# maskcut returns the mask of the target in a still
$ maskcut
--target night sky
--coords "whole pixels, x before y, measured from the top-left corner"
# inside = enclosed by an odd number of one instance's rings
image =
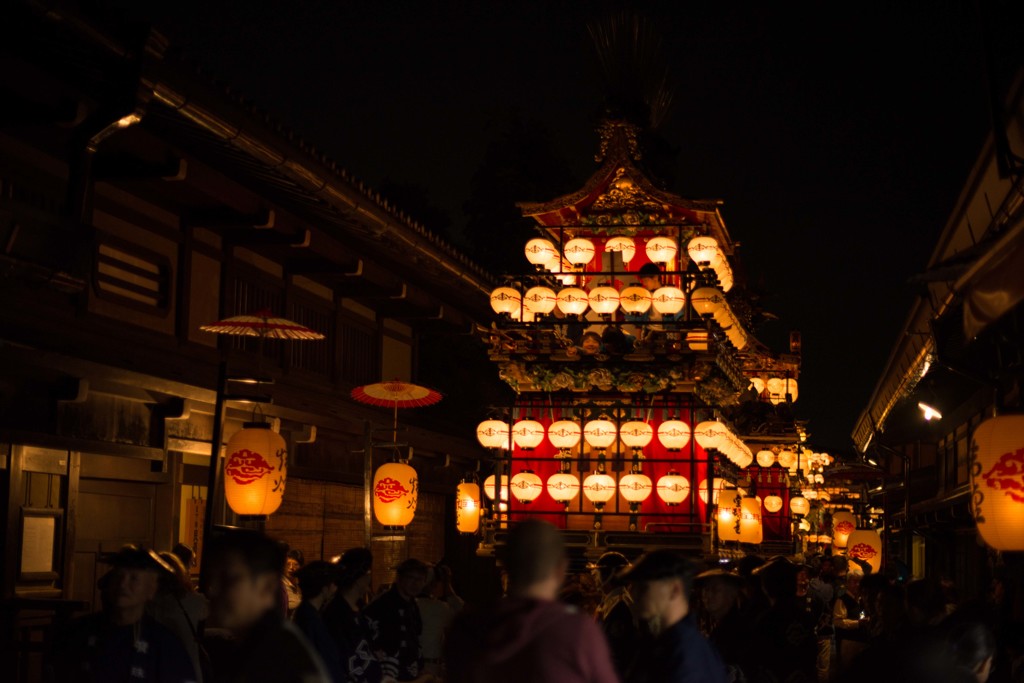
[[[982,33],[975,3],[845,3],[784,8],[726,3],[640,3],[662,29],[675,90],[674,107],[659,132],[679,149],[672,189],[687,198],[724,198],[723,215],[741,254],[748,281],[765,294],[764,307],[781,318],[758,335],[779,350],[792,328],[803,332],[804,364],[797,414],[811,420],[812,441],[818,449],[849,450],[851,428],[870,395],[916,293],[906,280],[922,271],[990,129]],[[138,3],[182,51],[370,184],[388,183],[417,187],[449,218],[456,235],[466,221],[463,207],[486,149],[511,111],[544,127],[580,185],[593,170],[594,126],[605,95],[585,23],[618,4],[573,2],[287,2],[261,3],[220,0],[209,2]],[[902,5],[929,7],[922,14]]]

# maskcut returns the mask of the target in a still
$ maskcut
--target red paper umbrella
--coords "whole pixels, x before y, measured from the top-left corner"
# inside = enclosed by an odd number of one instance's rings
[[[263,309],[250,314],[235,316],[210,324],[201,326],[200,330],[221,334],[240,336],[255,336],[264,339],[304,340],[317,340],[324,339],[324,335],[300,324],[286,319],[273,317],[271,311],[267,309]]]
[[[391,408],[401,408],[420,407],[432,405],[440,401],[443,397],[439,392],[425,387],[396,380],[360,386],[352,390],[351,395],[356,400],[367,404]]]

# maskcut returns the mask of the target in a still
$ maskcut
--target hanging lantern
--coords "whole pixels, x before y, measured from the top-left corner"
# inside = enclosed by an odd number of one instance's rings
[[[670,470],[666,475],[659,478],[657,484],[657,493],[660,499],[665,503],[670,506],[678,505],[684,502],[688,496],[690,489],[690,485],[687,478],[678,474],[675,470]]]
[[[798,397],[798,383],[796,379],[785,379],[783,386],[783,395],[789,394],[789,401],[795,402]]]
[[[620,252],[623,264],[628,264],[634,256],[636,251],[633,239],[623,236],[617,236],[609,239],[605,245],[605,250],[609,252]]]
[[[758,452],[756,458],[758,465],[763,468],[769,468],[776,462],[776,455],[770,450],[765,449]]]
[[[593,259],[596,252],[594,244],[589,239],[579,238],[570,240],[566,243],[563,251],[566,259],[572,264],[576,266],[585,266]]]
[[[753,387],[757,394],[759,395],[763,393],[766,387],[766,383],[764,379],[760,377],[752,377],[750,380]]]
[[[480,495],[480,487],[476,483],[464,482],[458,485],[456,493],[456,527],[459,532],[469,534],[476,533],[479,528],[481,508]]]
[[[615,423],[605,419],[598,419],[586,423],[583,429],[583,436],[586,442],[595,449],[603,450],[609,447],[615,442],[617,434]]]
[[[652,304],[655,311],[664,316],[669,316],[679,314],[683,309],[686,301],[684,292],[680,288],[673,286],[664,286],[655,290],[652,295]]]
[[[690,441],[690,429],[688,424],[680,420],[666,420],[659,425],[658,430],[658,438],[662,445],[670,451],[679,451],[685,447]]]
[[[740,510],[739,506],[721,506],[716,514],[718,537],[721,542],[740,540],[740,529],[739,518]]]
[[[394,462],[385,464],[376,470],[373,481],[374,514],[378,522],[386,527],[403,527],[412,522],[416,510],[418,494],[418,477],[415,469],[405,463]]]
[[[619,305],[619,293],[614,287],[604,285],[596,287],[590,291],[588,299],[591,309],[596,313],[606,315],[614,313],[617,309]]]
[[[510,427],[505,421],[491,419],[483,421],[478,425],[476,433],[479,443],[486,448],[498,448],[507,449],[509,446],[509,437]]]
[[[690,298],[691,303],[695,311],[701,316],[714,315],[724,305],[725,301],[723,294],[717,289],[712,287],[701,287],[692,292]]]
[[[1024,550],[1024,415],[1009,415],[990,418],[981,423],[974,431],[971,448],[972,512],[981,537],[988,545],[997,550],[1008,551]]]
[[[809,520],[805,519],[801,519],[798,525],[798,530],[806,532],[811,530],[811,525]],[[831,538],[819,535],[816,542],[826,542],[820,539],[828,538],[827,544],[831,544]]]
[[[724,261],[724,257],[718,243],[713,237],[707,236],[694,237],[687,245],[687,250],[690,260],[702,267],[710,267],[714,268]]]
[[[225,449],[224,482],[226,502],[236,514],[248,517],[265,517],[275,512],[282,503],[287,475],[287,447],[284,439],[265,422],[247,423],[231,437]]]
[[[689,348],[694,351],[708,351],[708,331],[692,331],[686,333],[686,341]]]
[[[749,450],[744,447],[744,448],[731,459],[738,469],[743,469],[749,466],[753,463],[753,456]]]
[[[790,507],[792,514],[806,516],[810,511],[810,504],[806,498],[802,496],[795,496],[790,498]]]
[[[576,476],[569,473],[559,472],[548,478],[546,487],[549,496],[554,500],[561,503],[567,504],[576,497],[580,489],[580,483]]]
[[[603,473],[596,473],[590,475],[584,479],[582,487],[585,497],[599,510],[603,508],[604,504],[614,497],[616,490],[616,481],[610,476]]]
[[[769,400],[774,406],[785,402],[785,396],[784,392],[785,388],[785,379],[774,377],[767,380],[766,385],[769,395]]]
[[[630,421],[622,424],[619,429],[619,435],[623,442],[626,446],[635,450],[639,450],[650,444],[654,436],[654,432],[653,427],[646,422],[640,421]]]
[[[676,243],[673,239],[667,237],[659,236],[651,239],[647,242],[646,251],[649,260],[654,263],[665,264],[671,262],[676,256],[678,249]]]
[[[769,495],[764,500],[764,507],[768,512],[775,513],[781,510],[783,505],[783,501],[781,497],[776,495]]]
[[[520,503],[528,504],[538,498],[543,491],[544,487],[543,482],[539,476],[529,470],[525,470],[513,476],[510,485],[512,493]]]
[[[513,442],[523,450],[531,450],[540,445],[543,440],[545,434],[545,430],[542,424],[534,420],[527,419],[518,421],[513,425],[511,430]]]
[[[731,268],[723,260],[723,262],[716,271],[717,273],[720,287],[723,292],[728,292],[734,287],[734,276]]]
[[[557,294],[551,289],[544,286],[539,286],[528,289],[523,297],[523,305],[525,310],[536,315],[545,315],[551,313],[555,308],[557,301]]]
[[[651,496],[653,489],[653,485],[651,479],[647,476],[641,473],[631,473],[622,477],[619,482],[618,487],[624,499],[631,503],[641,503]]]
[[[882,540],[874,529],[858,529],[849,534],[847,541],[847,557],[864,561],[869,564],[873,573],[879,572],[881,568],[882,552]]]
[[[551,424],[547,429],[548,439],[552,445],[560,450],[565,451],[573,448],[577,446],[581,439],[581,429],[578,423],[568,420],[559,420]]]
[[[559,255],[551,240],[540,238],[535,238],[530,240],[526,243],[525,250],[525,255],[529,263],[536,266],[544,267]]]
[[[795,453],[788,449],[784,449],[779,452],[777,459],[778,464],[783,468],[788,470],[794,468],[797,462],[797,457]]]
[[[746,497],[741,500],[740,515],[739,541],[743,543],[756,544],[760,544],[763,540],[763,531],[760,500],[754,497]]]
[[[715,505],[719,504],[720,493],[724,488],[726,483],[724,479],[718,478],[714,478],[712,504]],[[701,501],[706,504],[708,502],[707,485],[707,478],[700,481],[698,488],[698,494]]]
[[[850,535],[856,528],[856,517],[849,511],[844,510],[835,512],[832,516],[833,536],[833,541],[837,548],[847,548],[847,542]]]
[[[568,315],[581,315],[585,313],[589,303],[589,297],[586,291],[582,289],[574,287],[570,287],[560,290],[557,295],[556,305],[563,314]]]
[[[705,421],[697,424],[693,431],[693,435],[698,444],[705,449],[717,448],[719,444],[723,439],[728,430],[722,423],[715,421]]]
[[[522,303],[521,295],[519,291],[510,287],[498,287],[492,291],[490,298],[491,307],[494,312],[500,315],[505,315],[514,316],[519,313]]]
[[[492,474],[485,479],[483,487],[485,496],[490,500],[495,500],[495,487],[496,477]],[[502,480],[501,501],[508,501],[508,490],[509,480],[507,476],[503,476]]]
[[[622,308],[626,313],[635,314],[642,314],[647,312],[652,306],[652,296],[650,291],[643,287],[639,286],[631,286],[623,289],[619,296],[620,304]]]

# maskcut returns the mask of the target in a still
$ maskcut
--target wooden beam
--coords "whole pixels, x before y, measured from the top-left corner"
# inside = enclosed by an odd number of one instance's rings
[[[156,162],[140,159],[136,157],[124,154],[104,154],[97,157],[94,161],[94,173],[97,181],[110,181],[114,180],[129,181],[160,180],[176,181],[184,180],[187,175],[187,163],[185,159],[170,157],[162,161]]]
[[[276,219],[274,209],[264,209],[252,214],[245,214],[225,208],[210,208],[212,209],[195,210],[189,211],[185,217],[188,224],[194,227],[200,227],[217,230],[227,228],[238,228],[243,227],[265,229],[274,228]]]

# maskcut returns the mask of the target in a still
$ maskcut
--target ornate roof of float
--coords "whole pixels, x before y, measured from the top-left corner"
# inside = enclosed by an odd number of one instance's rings
[[[718,199],[687,199],[659,188],[642,168],[641,129],[628,121],[605,119],[599,128],[600,146],[594,160],[602,164],[579,191],[545,202],[521,202],[517,204],[525,216],[533,217],[541,226],[549,228],[615,229],[618,234],[636,235],[669,225],[690,226],[691,232],[712,235],[727,254],[732,253],[734,247],[718,208],[724,203]]]

